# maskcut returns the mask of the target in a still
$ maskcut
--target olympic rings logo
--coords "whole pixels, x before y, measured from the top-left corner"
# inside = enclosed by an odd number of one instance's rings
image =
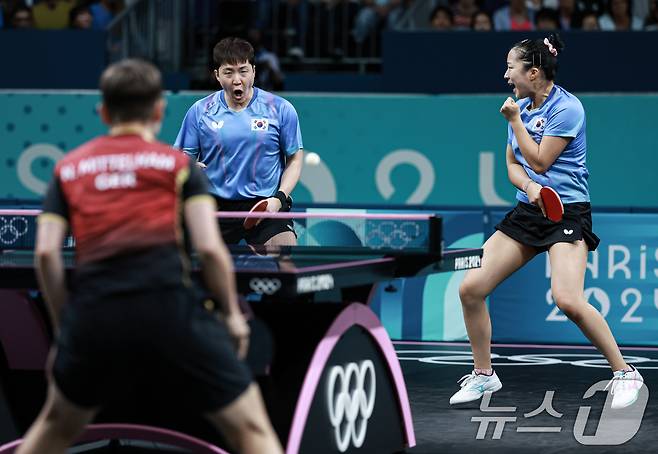
[[[413,241],[418,239],[421,234],[421,226],[417,223],[407,221],[401,222],[386,221],[382,222],[370,223],[371,230],[369,229],[366,240],[367,245],[374,248],[381,248],[386,247],[394,249],[402,249],[408,245]]]
[[[0,243],[7,245],[11,245],[16,243],[20,237],[24,236],[28,232],[29,228],[28,219],[22,216],[11,217],[8,221],[8,217],[0,216]]]
[[[331,367],[328,380],[327,393],[329,417],[334,430],[337,447],[340,452],[345,452],[351,444],[356,448],[360,448],[365,440],[368,420],[372,415],[375,403],[376,385],[376,376],[373,362],[369,359],[358,364],[354,362],[350,363],[345,367],[339,365]]]
[[[256,293],[261,294],[271,295],[277,292],[281,287],[281,283],[280,279],[274,278],[252,278],[249,282],[250,289]]]

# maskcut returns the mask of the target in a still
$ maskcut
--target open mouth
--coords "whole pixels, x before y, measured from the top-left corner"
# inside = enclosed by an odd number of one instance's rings
[[[235,98],[240,98],[242,97],[244,93],[242,89],[235,89],[233,93]]]

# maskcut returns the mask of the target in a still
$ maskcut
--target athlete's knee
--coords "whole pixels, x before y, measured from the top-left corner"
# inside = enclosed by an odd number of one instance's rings
[[[463,306],[469,307],[473,307],[483,303],[487,295],[482,291],[481,287],[475,279],[468,279],[468,277],[462,281],[459,288],[459,292],[460,300]]]
[[[568,318],[576,322],[580,320],[584,307],[584,303],[583,299],[574,293],[561,290],[552,290],[553,298],[556,305]]]

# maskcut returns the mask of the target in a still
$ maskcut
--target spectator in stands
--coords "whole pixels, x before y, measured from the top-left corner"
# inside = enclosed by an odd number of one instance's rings
[[[592,11],[585,11],[582,16],[580,27],[583,31],[596,31],[600,30],[598,19],[598,15]]]
[[[536,12],[543,8],[557,9],[558,4],[556,0],[526,0],[526,4],[529,10]]]
[[[431,14],[429,19],[430,23],[430,28],[435,31],[449,31],[453,30],[454,21],[454,17],[453,13],[451,9],[442,5],[438,5],[440,6],[435,7]]]
[[[44,0],[34,6],[33,13],[35,28],[40,29],[64,29],[68,28],[69,22],[69,14],[71,9],[75,6],[73,1],[67,0]]]
[[[528,9],[525,0],[510,0],[509,5],[501,8],[496,11],[493,16],[495,30],[500,31],[528,31],[534,29],[533,20],[534,22],[534,15],[533,11]]]
[[[633,15],[637,17],[641,20],[643,24],[649,16],[651,7],[651,0],[630,0],[630,7]]]
[[[579,14],[583,14],[586,12],[593,12],[597,14],[597,17],[605,12],[605,4],[606,0],[576,0],[576,12]]]
[[[608,0],[608,9],[606,13],[599,17],[599,25],[602,31],[615,31],[642,30],[643,26],[643,20],[632,15],[630,8],[630,4],[628,0]]]
[[[357,14],[352,34],[356,43],[361,44],[370,36],[372,32],[376,30],[381,26],[387,26],[389,13],[400,5],[400,0],[363,0],[363,4]]]
[[[119,0],[99,0],[88,5],[93,18],[92,27],[94,29],[103,30],[107,28],[117,13],[123,9],[123,3]]]
[[[575,18],[576,12],[576,0],[559,0],[558,9],[559,22],[561,30],[569,30],[575,27],[572,25],[576,22]]]
[[[0,29],[7,28],[11,28],[11,18],[15,10],[16,10],[20,7],[26,7],[31,8],[32,4],[32,1],[16,0],[0,0]]]
[[[491,17],[486,11],[478,11],[472,16],[471,25],[471,29],[474,31],[493,31],[493,25]]]
[[[85,30],[92,29],[93,17],[88,7],[83,5],[75,6],[70,12],[69,19],[69,27],[72,29]]]
[[[644,30],[649,31],[658,31],[658,0],[653,0],[651,4],[650,12],[645,22]]]
[[[32,9],[27,6],[23,5],[22,6],[18,6],[10,13],[9,18],[9,23],[11,28],[16,29],[30,29],[34,28],[34,19]]]
[[[426,29],[431,27],[430,20],[432,16],[432,12],[438,3],[446,5],[448,0],[433,1],[435,0],[401,0],[399,7],[389,13],[389,27],[396,30],[419,30]]]
[[[254,48],[254,61],[256,69],[256,73],[255,84],[259,87],[265,90],[270,91],[283,90],[283,85],[284,75],[281,69],[279,60],[277,55],[267,49],[262,42],[262,35],[260,30],[255,28],[249,30],[248,34],[249,40]]]
[[[555,31],[560,29],[560,20],[558,12],[556,10],[547,8],[542,8],[536,13],[535,18],[535,29],[545,31]]]
[[[457,2],[453,5],[452,10],[454,14],[454,29],[465,30],[470,29],[473,15],[479,11],[479,9],[476,0],[457,0]]]

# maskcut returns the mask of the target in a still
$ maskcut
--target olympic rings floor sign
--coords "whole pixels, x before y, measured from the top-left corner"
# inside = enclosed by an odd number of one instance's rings
[[[328,376],[327,395],[329,418],[334,429],[336,445],[339,451],[344,453],[351,445],[359,449],[363,444],[366,437],[368,422],[373,413],[376,393],[376,377],[374,363],[370,360],[364,360],[359,363],[351,362],[344,366],[338,365],[331,367]]]

